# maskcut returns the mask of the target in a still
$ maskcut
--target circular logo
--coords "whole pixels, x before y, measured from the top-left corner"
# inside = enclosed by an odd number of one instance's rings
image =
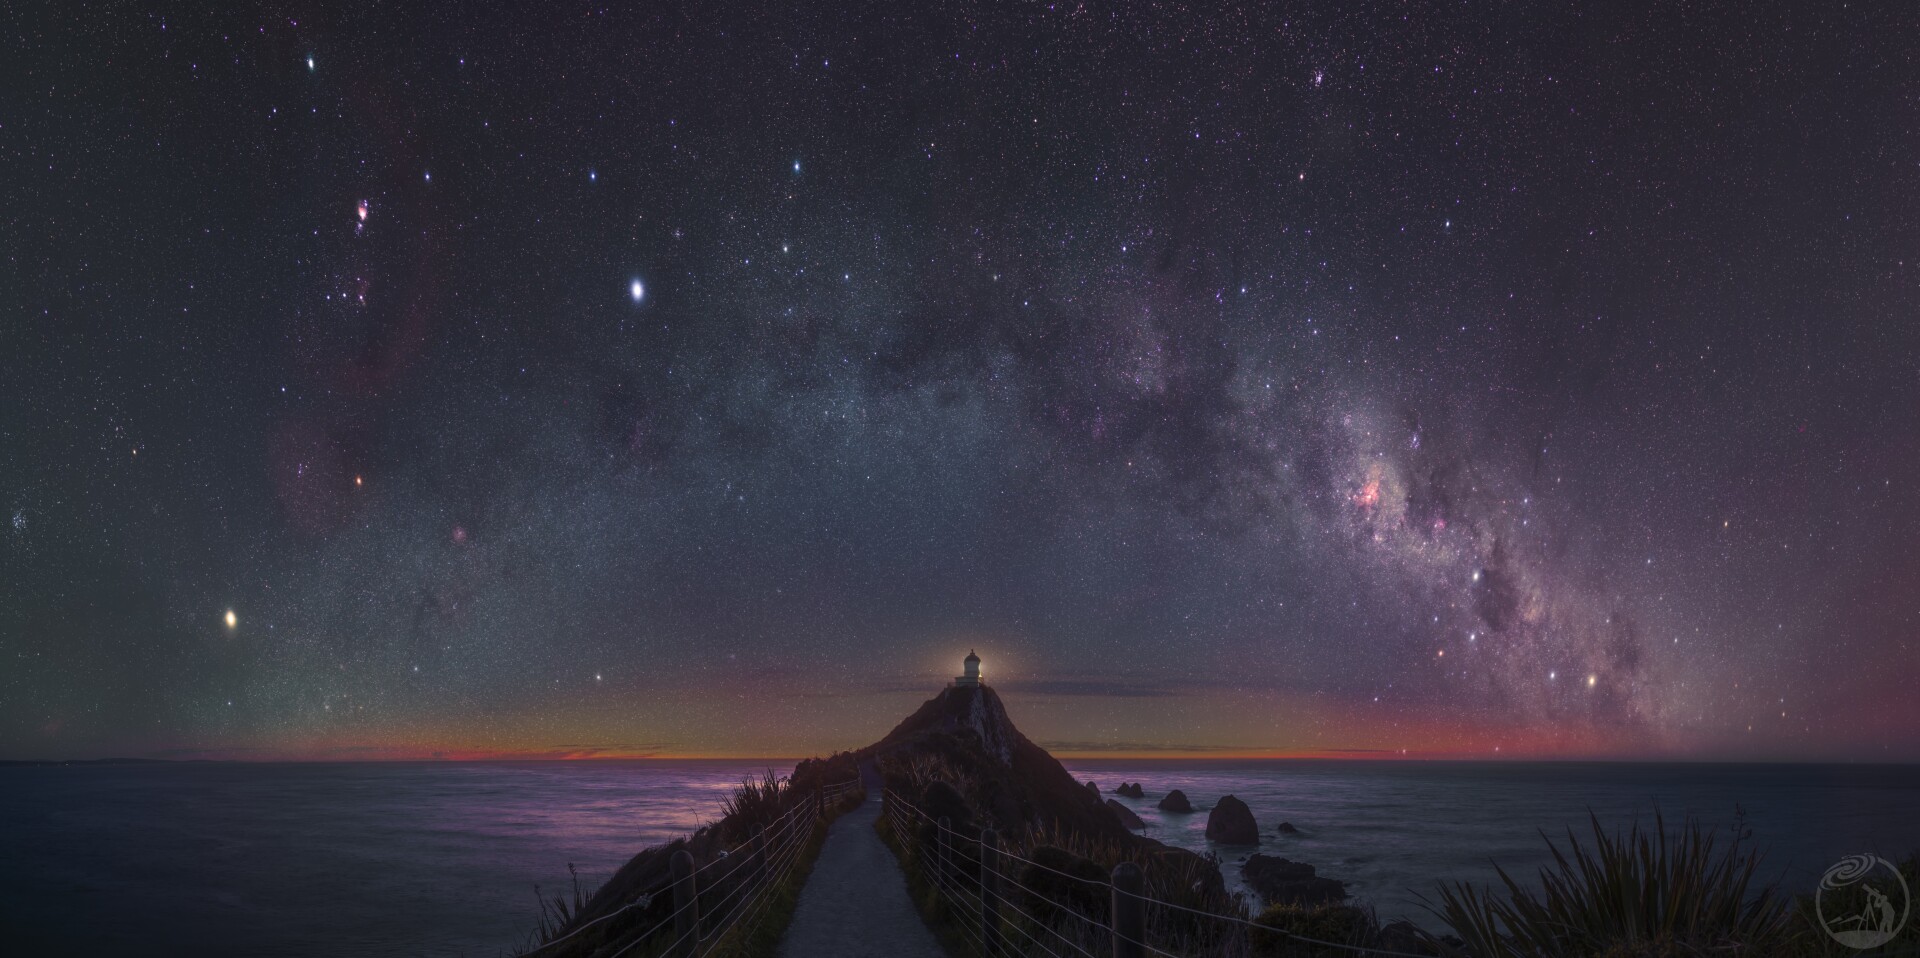
[[[1892,863],[1871,853],[1847,856],[1828,869],[1822,876],[1816,895],[1816,912],[1827,934],[1841,944],[1858,949],[1872,948],[1890,941],[1907,923],[1911,902],[1904,878]]]

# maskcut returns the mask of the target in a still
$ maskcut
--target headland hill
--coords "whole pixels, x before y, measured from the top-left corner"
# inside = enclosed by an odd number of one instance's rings
[[[1150,791],[1147,782],[1120,782],[1112,791],[1170,814],[1206,815],[1206,838],[1236,861],[1169,845],[1150,837],[1135,811],[1082,781],[1014,725],[1000,696],[981,679],[979,657],[969,653],[961,675],[870,746],[799,762],[788,777],[746,781],[734,794],[721,818],[683,838],[640,851],[597,890],[552,898],[521,958],[605,958],[658,955],[918,955],[1171,954],[1187,958],[1269,955],[1564,956],[1838,955],[1821,931],[1812,897],[1786,895],[1756,879],[1758,856],[1739,841],[1721,842],[1694,822],[1609,835],[1594,818],[1591,840],[1572,835],[1558,876],[1543,875],[1545,898],[1520,875],[1501,890],[1440,883],[1430,909],[1443,932],[1400,918],[1386,921],[1311,864],[1259,853],[1262,826],[1239,798]],[[1920,945],[1920,932],[1910,924],[1886,946],[1903,955]],[[1910,856],[1899,869],[1912,884],[1917,860]],[[1278,835],[1294,830],[1283,820],[1267,826]]]

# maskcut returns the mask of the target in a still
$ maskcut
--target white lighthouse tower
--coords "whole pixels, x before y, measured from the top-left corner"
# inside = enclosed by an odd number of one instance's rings
[[[964,662],[963,674],[955,679],[955,687],[977,687],[981,685],[980,666],[980,659],[975,652],[970,651]]]

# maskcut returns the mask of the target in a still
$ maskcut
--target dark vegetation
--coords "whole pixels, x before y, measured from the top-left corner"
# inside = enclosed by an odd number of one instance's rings
[[[1491,958],[1824,958],[1920,955],[1920,922],[1910,920],[1891,943],[1865,952],[1843,946],[1824,933],[1811,892],[1795,897],[1759,881],[1762,861],[1742,823],[1726,841],[1694,820],[1670,830],[1663,819],[1611,835],[1591,816],[1591,836],[1547,841],[1555,862],[1528,883],[1499,870],[1497,886],[1442,882],[1429,908],[1453,933],[1436,937],[1402,920],[1383,924],[1368,906],[1338,900],[1337,882],[1316,877],[1308,866],[1276,859],[1261,864],[1278,884],[1326,893],[1279,895],[1249,920],[1246,900],[1226,889],[1218,859],[1165,845],[1131,831],[1110,806],[1013,727],[991,688],[947,688],[867,750],[801,763],[790,780],[750,779],[728,800],[723,818],[683,840],[641,852],[596,893],[544,898],[538,935],[544,942],[588,928],[540,955],[602,958],[653,928],[635,955],[651,955],[672,939],[667,858],[684,847],[723,888],[735,868],[722,853],[741,848],[756,823],[766,827],[814,788],[855,778],[860,761],[875,761],[889,790],[926,815],[882,816],[877,829],[902,862],[912,895],[935,933],[955,955],[979,954],[979,892],[983,867],[997,869],[1006,899],[999,927],[1013,954],[1108,953],[1112,868],[1129,861],[1142,870],[1146,905],[1147,939],[1156,949],[1185,958],[1332,958],[1370,949],[1402,954]],[[826,829],[815,825],[794,875],[775,890],[767,919],[729,933],[715,953],[751,957],[773,954]],[[1856,886],[1822,901],[1829,913],[1855,914],[1867,905],[1866,893]],[[1920,854],[1899,866],[1909,889],[1920,889]],[[1140,785],[1123,783],[1118,792],[1140,798]],[[941,855],[941,821],[951,832],[945,856]],[[997,851],[984,851],[981,841],[991,829]],[[1900,902],[1899,890],[1888,880],[1881,889]]]
[[[1610,834],[1590,815],[1592,836],[1585,843],[1569,829],[1565,848],[1548,838],[1555,864],[1541,870],[1536,887],[1525,886],[1498,868],[1502,889],[1478,888],[1465,883],[1442,883],[1433,911],[1463,939],[1465,951],[1479,958],[1539,957],[1674,958],[1699,955],[1816,956],[1920,954],[1920,931],[1911,920],[1891,942],[1868,951],[1845,947],[1826,934],[1815,911],[1815,895],[1788,896],[1774,886],[1755,883],[1763,861],[1743,823],[1735,826],[1731,840],[1721,844],[1714,832],[1691,820],[1670,832],[1657,812],[1652,830],[1642,830],[1637,823],[1622,834]],[[1827,899],[1827,908],[1858,911],[1865,903],[1865,891],[1857,885]],[[1914,888],[1920,855],[1911,855],[1899,866],[1909,889]],[[1890,879],[1881,886],[1898,903],[1903,897]]]
[[[937,827],[915,817],[904,835],[884,816],[878,828],[901,859],[923,914],[956,954],[977,954],[978,904],[957,907],[935,879],[976,895],[981,871],[980,836],[990,827],[1000,849],[1025,861],[1000,858],[1010,907],[1002,907],[1002,933],[1019,954],[1045,954],[1040,942],[1062,951],[1063,939],[1098,955],[1110,947],[1111,869],[1121,862],[1135,862],[1144,873],[1146,896],[1178,907],[1147,905],[1147,938],[1155,948],[1187,958],[1352,956],[1361,948],[1404,954],[1493,958],[1685,958],[1697,956],[1768,956],[1834,958],[1843,955],[1920,955],[1920,922],[1911,921],[1891,943],[1865,953],[1841,946],[1821,930],[1811,893],[1795,897],[1759,881],[1760,859],[1743,824],[1725,842],[1695,821],[1670,830],[1664,820],[1611,835],[1594,818],[1591,837],[1549,843],[1556,863],[1527,884],[1500,870],[1498,887],[1444,883],[1431,910],[1452,932],[1437,937],[1405,921],[1382,923],[1369,906],[1339,901],[1338,882],[1319,878],[1306,866],[1274,859],[1282,886],[1324,893],[1268,903],[1247,923],[1246,901],[1226,890],[1217,859],[1169,847],[1129,831],[1103,801],[1013,728],[992,689],[947,689],[861,756],[876,759],[889,789],[937,820],[945,818],[956,837],[941,873]],[[1829,911],[1864,908],[1865,892],[1826,900]],[[1901,865],[1909,888],[1920,889],[1919,857]]]
[[[701,901],[720,903],[741,883],[748,880],[755,863],[750,844],[755,825],[767,830],[798,803],[808,800],[821,788],[857,778],[858,768],[851,754],[841,753],[828,758],[803,760],[786,779],[772,774],[748,778],[725,802],[722,817],[685,838],[640,851],[597,890],[583,896],[576,881],[573,898],[542,899],[542,916],[528,949],[539,948],[536,958],[599,958],[624,948],[638,936],[645,942],[624,954],[641,958],[654,955],[674,940],[670,861],[675,852],[688,850],[700,872]],[[807,872],[824,838],[826,821],[803,823],[808,832],[793,873],[770,892],[764,916],[752,925],[728,932],[711,953],[736,957],[770,955],[786,925]],[[865,799],[857,789],[828,813],[828,820]],[[703,915],[726,910],[704,905]]]
[[[1107,877],[1120,862],[1133,862],[1143,870],[1146,896],[1208,914],[1243,914],[1239,899],[1227,892],[1217,860],[1133,834],[1095,791],[1076,781],[1052,756],[1015,730],[992,688],[946,689],[861,756],[874,758],[888,787],[936,821],[946,819],[956,839],[949,861],[951,880],[978,888],[981,864],[978,841],[991,828],[1000,849],[1016,857],[999,859],[1007,898],[1020,908],[1003,908],[1009,940],[1058,942],[1055,934],[1089,949],[1110,947],[1110,940],[1097,930],[1107,922],[1111,896]],[[938,828],[924,819],[913,819],[911,834],[902,835],[883,817],[881,834],[900,856],[924,916],[957,953],[974,952],[964,928],[971,916],[958,914],[937,889]],[[1175,909],[1156,908],[1149,917],[1149,930],[1157,946],[1183,954],[1214,953],[1233,926]]]

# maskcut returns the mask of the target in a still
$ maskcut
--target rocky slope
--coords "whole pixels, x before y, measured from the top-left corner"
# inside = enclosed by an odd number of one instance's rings
[[[955,789],[990,824],[1009,837],[1036,828],[1067,831],[1095,840],[1127,841],[1136,838],[1096,793],[1077,781],[1055,758],[1025,737],[1012,723],[999,696],[989,686],[949,687],[921,706],[880,741],[856,753],[861,759],[874,759],[888,775],[890,787],[919,796],[931,781],[941,781]]]
[[[853,776],[857,765],[873,760],[893,790],[966,834],[993,827],[1006,848],[1019,848],[1060,868],[1103,878],[1114,860],[1132,860],[1147,866],[1150,893],[1177,898],[1196,908],[1228,900],[1217,861],[1137,835],[1096,791],[1075,780],[1056,759],[1017,730],[997,692],[986,686],[956,686],[943,689],[876,743],[858,751],[800,763],[792,777],[795,797]],[[766,808],[729,816],[685,839],[641,851],[609,880],[565,926],[570,931],[597,919],[607,919],[571,940],[541,952],[541,958],[598,956],[638,929],[656,926],[670,913],[668,858],[682,847],[692,853],[697,866],[720,861],[711,878],[728,881],[727,852],[742,844],[756,820],[769,821],[780,809]],[[1044,885],[1045,871],[1025,877]]]

